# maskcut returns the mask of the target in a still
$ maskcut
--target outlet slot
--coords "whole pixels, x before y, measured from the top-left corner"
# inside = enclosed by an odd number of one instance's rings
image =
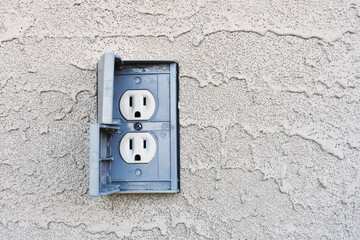
[[[140,118],[141,116],[141,114],[138,110],[136,113],[135,111],[135,116],[136,118]]]
[[[130,139],[129,144],[129,149],[132,150],[132,139]]]
[[[135,154],[135,161],[141,161],[141,157],[138,153],[136,156]]]
[[[144,97],[143,100],[143,105],[146,106],[146,97]]]
[[[129,106],[132,107],[132,97],[130,97],[129,100]]]
[[[143,148],[146,149],[146,140],[144,140],[143,144]]]

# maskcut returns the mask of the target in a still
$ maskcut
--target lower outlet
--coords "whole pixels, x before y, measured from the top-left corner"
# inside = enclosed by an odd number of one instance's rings
[[[149,133],[126,133],[121,140],[120,143],[119,149],[121,156],[126,163],[133,164],[143,164],[148,163],[154,158],[156,151],[157,147],[156,142],[153,136]]]

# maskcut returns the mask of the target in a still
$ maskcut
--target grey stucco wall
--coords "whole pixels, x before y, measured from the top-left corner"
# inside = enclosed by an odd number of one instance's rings
[[[118,238],[179,239],[307,239],[360,239],[360,234],[360,11],[360,2],[355,0],[339,1],[247,1],[114,1],[60,1],[40,0],[0,1],[0,239],[114,239]],[[88,196],[88,158],[89,124],[96,122],[95,68],[97,60],[106,51],[114,51],[126,59],[150,59],[173,58],[180,62],[181,183],[182,193],[174,195],[116,195],[95,198]]]

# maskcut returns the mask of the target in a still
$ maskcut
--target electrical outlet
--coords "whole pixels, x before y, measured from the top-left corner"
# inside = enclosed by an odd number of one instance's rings
[[[151,134],[146,132],[140,133],[133,132],[131,133],[126,133],[121,140],[119,148],[120,153],[122,157],[125,162],[131,164],[148,163],[154,158],[156,151],[157,145],[156,147],[156,142],[154,138]]]
[[[93,196],[100,196],[115,193],[176,193],[180,191],[180,182],[178,100],[178,62],[171,60],[140,60],[122,61],[120,57],[112,53],[105,53],[98,62],[97,71],[97,117],[98,123],[90,125],[90,162],[89,193]]]
[[[153,115],[155,111],[156,105],[155,99],[151,92],[147,90],[127,90],[121,97],[119,105],[120,111],[123,117],[127,120],[146,120],[150,119]]]

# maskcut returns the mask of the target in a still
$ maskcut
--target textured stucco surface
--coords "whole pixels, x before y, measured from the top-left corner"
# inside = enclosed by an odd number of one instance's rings
[[[97,239],[136,238],[161,239],[307,239],[360,239],[360,2],[355,0],[309,1],[226,1],[98,1],[2,0],[0,6],[0,239],[7,239]],[[89,124],[96,122],[95,65],[101,54],[111,50],[127,59],[177,59],[180,64],[181,184],[182,193],[174,195],[115,195],[95,198],[88,196],[88,158]]]

